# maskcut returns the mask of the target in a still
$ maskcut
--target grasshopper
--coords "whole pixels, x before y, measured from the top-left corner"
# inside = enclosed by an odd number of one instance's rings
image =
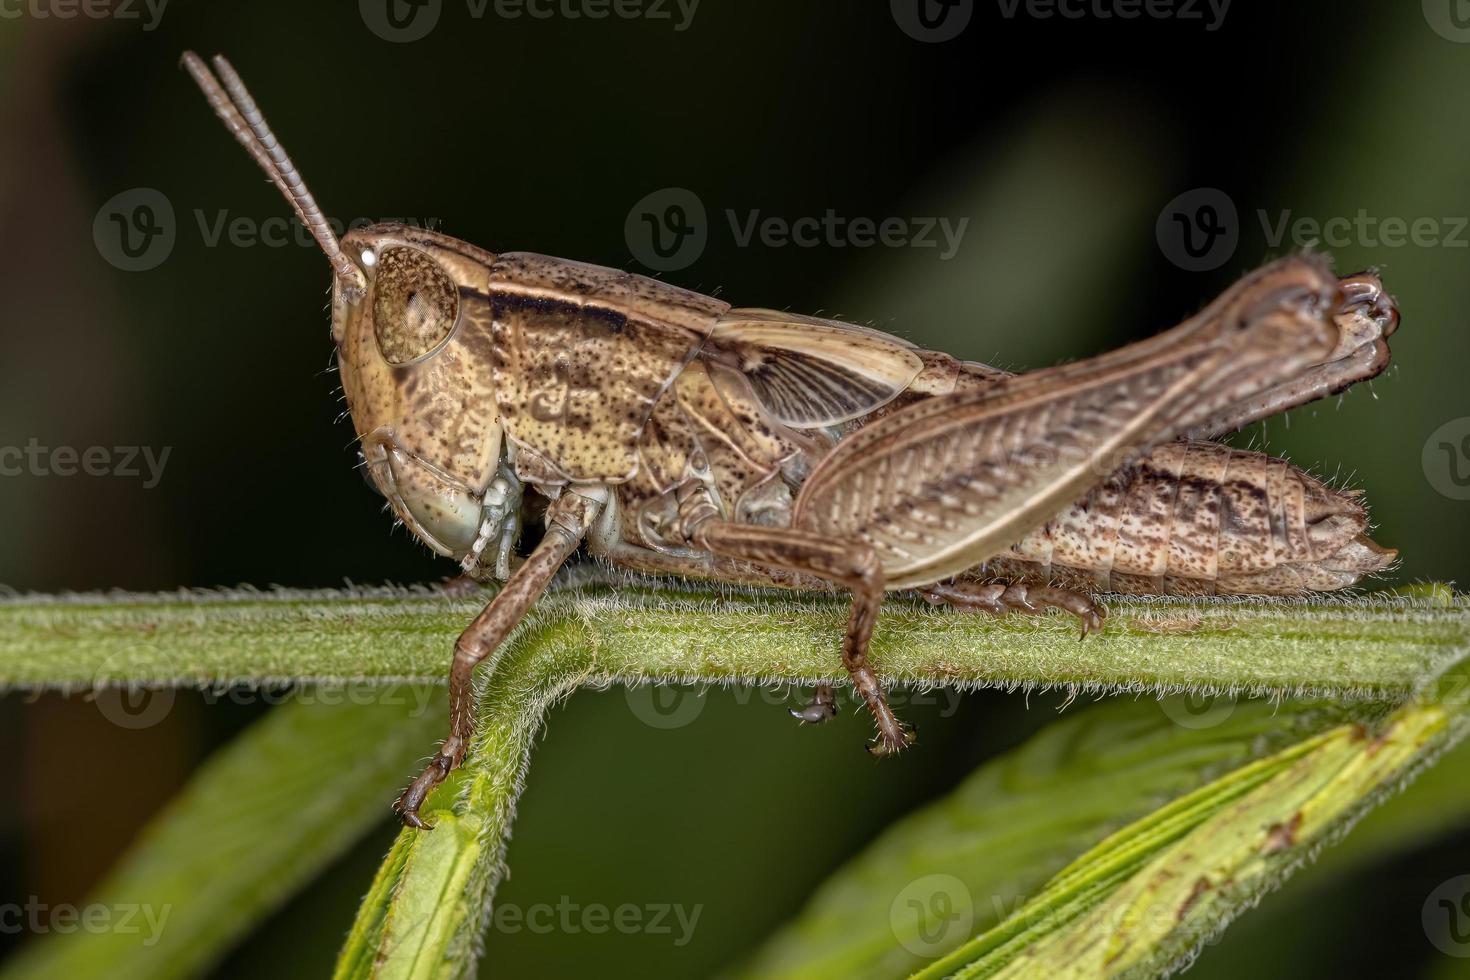
[[[897,753],[915,738],[889,707],[867,648],[886,591],[910,590],[937,604],[997,614],[1063,609],[1079,618],[1083,637],[1104,624],[1096,593],[1286,594],[1344,588],[1391,565],[1396,554],[1369,539],[1363,504],[1283,461],[1208,440],[1379,374],[1399,315],[1375,274],[1335,277],[1322,257],[1294,254],[1249,273],[1197,314],[1164,333],[1096,357],[1019,375],[960,360],[864,327],[765,309],[748,309],[623,271],[528,253],[494,253],[434,231],[386,223],[349,231],[339,241],[231,64],[186,53],[182,61],[224,123],[280,190],[333,265],[331,324],[345,396],[369,480],[416,538],[478,579],[505,583],[456,641],[449,678],[450,734],[394,806],[407,825],[426,827],[418,812],[428,792],[461,762],[474,728],[473,669],[500,645],[582,543],[592,555],[636,571],[850,594],[841,661],[877,726],[874,755]],[[835,714],[833,688],[823,684],[797,718],[818,722]],[[516,549],[526,513],[539,513],[540,539],[523,559]]]

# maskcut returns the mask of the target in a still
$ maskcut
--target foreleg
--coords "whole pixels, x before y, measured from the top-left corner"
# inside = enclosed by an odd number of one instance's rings
[[[456,641],[449,682],[450,732],[425,770],[407,788],[394,807],[406,825],[425,828],[418,811],[428,793],[445,779],[449,772],[460,764],[475,727],[473,673],[476,666],[499,648],[504,639],[523,618],[576,548],[601,507],[600,501],[572,490],[563,494],[547,508],[545,534],[532,554]]]

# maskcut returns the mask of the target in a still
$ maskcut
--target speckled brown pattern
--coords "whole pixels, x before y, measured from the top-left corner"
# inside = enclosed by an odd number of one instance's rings
[[[1273,592],[1339,588],[1386,566],[1393,556],[1367,541],[1363,508],[1282,461],[1202,443],[1159,448],[1148,459],[1093,483],[1084,500],[1029,529],[971,573],[970,552],[912,575],[902,570],[948,533],[930,522],[974,488],[999,487],[1023,471],[984,454],[1024,451],[1029,426],[1039,426],[1036,449],[1083,444],[1091,432],[1120,431],[1140,409],[1188,376],[1199,391],[1204,370],[1231,376],[1239,364],[1198,343],[1176,358],[1156,342],[1152,361],[1122,363],[1125,386],[1083,385],[1065,399],[1011,412],[1005,429],[976,429],[979,417],[915,448],[907,464],[870,451],[865,466],[831,469],[814,484],[804,478],[838,446],[851,459],[884,419],[902,414],[904,434],[975,404],[990,412],[1000,400],[1025,400],[1037,381],[920,349],[866,329],[764,310],[732,310],[724,303],[626,273],[528,254],[493,255],[433,232],[382,226],[347,236],[344,249],[377,248],[379,289],[371,303],[337,304],[333,325],[342,347],[343,384],[371,469],[429,502],[401,514],[417,531],[453,522],[456,485],[474,494],[485,488],[508,441],[517,478],[554,495],[560,485],[594,483],[615,487],[616,541],[595,532],[594,551],[634,564],[637,549],[688,557],[691,519],[709,517],[770,526],[790,525],[798,494],[811,501],[839,469],[850,488],[834,499],[840,522],[811,526],[832,537],[843,527],[877,547],[892,587],[953,575],[1005,576],[1100,591]],[[1356,276],[1342,315],[1334,359],[1374,350],[1388,331],[1365,327],[1364,310],[1383,312],[1381,295]],[[444,284],[453,282],[459,318],[447,335],[413,304],[445,311]],[[961,481],[947,490],[907,485],[941,470]],[[395,469],[372,446],[390,444],[417,466]],[[1337,508],[1308,524],[1308,506]],[[1060,382],[1077,373],[1071,365],[1050,372]],[[777,414],[808,418],[804,427],[778,420]],[[793,389],[810,381],[819,389],[807,398]],[[989,444],[969,439],[977,431],[991,432]]]
[[[338,240],[232,67],[217,56],[212,70],[190,52],[183,61],[221,118],[310,229],[334,269],[332,320],[344,391],[369,476],[413,534],[472,574],[505,577],[506,584],[458,640],[450,679],[452,732],[398,803],[404,821],[419,828],[422,800],[461,760],[474,723],[473,669],[503,641],[584,538],[594,554],[631,567],[795,587],[837,587],[853,597],[842,659],[878,725],[880,755],[907,747],[914,734],[892,714],[866,653],[885,589],[919,588],[931,601],[997,613],[1063,608],[1097,630],[1104,614],[1086,592],[1275,592],[1339,588],[1393,560],[1365,536],[1366,516],[1353,496],[1335,492],[1281,460],[1175,438],[1206,437],[1345,388],[1384,369],[1397,312],[1374,274],[1335,279],[1321,258],[1293,255],[1249,274],[1198,315],[1158,336],[1096,358],[1019,376],[927,351],[869,329],[769,310],[746,309],[626,272],[525,253],[494,254],[443,234],[392,224],[358,229]],[[527,486],[542,496],[545,531],[530,557],[511,570]],[[832,715],[830,690],[798,717],[812,722]]]
[[[656,401],[699,350],[726,303],[630,274],[523,253],[501,256],[489,274],[494,327],[492,372],[497,402],[507,434],[556,468],[566,480],[622,483],[635,475],[638,467],[638,442]]]
[[[1390,566],[1396,555],[1367,539],[1367,513],[1355,494],[1334,490],[1282,459],[1205,442],[1181,442],[1162,445],[1140,462],[1116,472],[1080,500],[966,577],[1061,584],[1073,589],[1154,594],[1285,594],[1339,589]]]

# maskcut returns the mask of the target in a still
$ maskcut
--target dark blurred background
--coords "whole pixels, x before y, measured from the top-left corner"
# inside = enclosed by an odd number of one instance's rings
[[[962,356],[1022,369],[1098,352],[1173,324],[1261,261],[1318,241],[1342,272],[1378,266],[1404,311],[1392,371],[1372,385],[1237,437],[1368,493],[1381,542],[1402,549],[1403,565],[1385,585],[1465,577],[1470,488],[1467,306],[1470,302],[1470,33],[1457,2],[1164,5],[1165,17],[1110,0],[1074,4],[930,2],[928,26],[905,4],[710,0],[640,4],[641,16],[592,19],[580,0],[521,5],[377,2],[133,3],[96,18],[55,0],[25,0],[0,10],[0,447],[106,447],[109,475],[66,477],[28,464],[0,479],[0,584],[23,591],[436,581],[455,569],[397,533],[359,477],[331,366],[325,261],[282,224],[286,206],[215,120],[177,63],[183,48],[231,56],[328,213],[341,220],[414,219],[494,250],[531,250],[650,273],[737,303],[844,316]],[[1054,718],[1056,699],[977,695],[909,713],[926,735],[923,750],[876,770],[856,748],[860,718],[799,734],[764,700],[712,692],[695,722],[671,732],[644,725],[620,690],[579,694],[553,715],[520,810],[503,903],[680,903],[704,908],[694,937],[506,934],[491,941],[503,975],[705,975],[731,962],[796,910],[811,887],[894,818],[941,794],[979,763]],[[133,732],[112,727],[85,699],[0,699],[0,752],[10,791],[0,796],[0,894],[78,902],[136,831],[211,750],[265,710],[182,698],[164,724]],[[1419,903],[1441,879],[1467,870],[1465,833],[1356,871],[1319,899],[1267,906],[1201,959],[1202,972],[1264,961],[1301,975],[1443,974],[1448,965],[1419,929]],[[392,831],[388,823],[229,957],[220,975],[317,976],[327,968]],[[751,220],[824,218],[902,219],[889,243],[864,247],[861,225],[811,247],[743,233]],[[124,447],[147,448],[127,475]],[[1313,936],[1310,962],[1291,960]]]

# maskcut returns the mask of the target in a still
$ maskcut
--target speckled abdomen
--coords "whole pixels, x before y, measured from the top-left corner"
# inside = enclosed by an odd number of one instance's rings
[[[1397,553],[1374,544],[1366,535],[1368,519],[1357,493],[1334,490],[1283,459],[1206,442],[1179,442],[1162,445],[1138,463],[1119,470],[1076,503],[970,574],[979,578],[1048,583],[1074,589],[1139,594],[1287,594],[1341,589],[1391,565]]]

